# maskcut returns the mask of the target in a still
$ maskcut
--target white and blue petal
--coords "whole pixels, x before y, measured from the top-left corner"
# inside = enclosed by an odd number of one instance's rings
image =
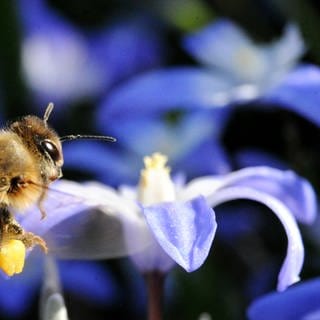
[[[211,67],[216,67],[224,71],[228,71],[233,74],[232,63],[236,53],[243,48],[249,47],[253,45],[251,40],[239,27],[229,20],[225,19],[219,19],[202,29],[185,37],[183,43],[185,49],[200,62]]]
[[[41,220],[37,209],[35,208],[22,219],[21,223],[26,230],[34,232],[45,239],[51,253],[60,258],[75,259],[100,259],[125,256],[132,253],[143,250],[149,243],[143,235],[143,230],[147,229],[144,219],[137,213],[139,209],[136,203],[129,199],[127,200],[119,195],[111,188],[96,183],[92,183],[84,185],[69,181],[60,180],[55,185],[48,195],[48,199],[44,205],[44,209],[49,213],[45,219]],[[126,242],[126,234],[132,235],[141,228],[140,237],[136,237],[129,247]]]
[[[283,36],[270,44],[262,45],[255,44],[240,28],[230,21],[225,19],[221,19],[194,34],[187,36],[184,40],[184,46],[189,53],[196,57],[201,62],[210,67],[214,67],[215,72],[225,73],[234,84],[239,87],[235,89],[234,98],[240,98],[244,95],[242,86],[247,83],[257,86],[256,91],[257,95],[262,93],[277,83],[281,78],[296,62],[300,58],[304,51],[304,46],[302,38],[298,29],[295,25],[288,25],[285,29]],[[253,94],[250,98],[256,98]]]

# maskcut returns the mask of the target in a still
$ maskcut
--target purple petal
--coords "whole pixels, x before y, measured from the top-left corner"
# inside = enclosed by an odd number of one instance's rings
[[[261,101],[263,103],[280,104],[278,105],[284,108],[296,112],[319,126],[320,124],[320,110],[319,106],[320,102],[320,68],[312,65],[305,65],[297,68],[286,76],[283,82],[268,93]]]
[[[304,257],[304,249],[300,233],[297,224],[290,211],[281,200],[266,192],[251,187],[239,185],[240,186],[227,186],[215,192],[207,198],[210,205],[215,206],[231,200],[246,199],[259,202],[270,208],[280,221],[285,229],[288,240],[287,254],[278,277],[278,290],[281,291],[285,290],[288,286],[300,280],[299,275],[302,268]]]
[[[279,200],[288,208],[298,221],[305,223],[310,224],[314,221],[317,213],[317,208],[315,192],[309,182],[295,174],[293,171],[284,171],[267,167],[252,167],[250,168],[243,169],[230,174],[223,179],[221,188],[232,186],[240,186],[249,187],[267,194]]]
[[[150,206],[142,209],[148,224],[157,240],[165,252],[188,272],[194,271],[202,265],[208,255],[216,230],[216,224],[214,211],[208,206],[204,198],[201,196],[185,203],[164,203],[160,205]]]
[[[286,291],[282,293],[272,293],[264,296],[254,301],[250,306],[247,312],[247,314],[250,320],[259,320],[280,319],[284,320],[299,319],[311,319],[315,320],[320,318],[320,300],[318,299],[320,292],[320,279],[317,279],[306,281],[290,288]]]

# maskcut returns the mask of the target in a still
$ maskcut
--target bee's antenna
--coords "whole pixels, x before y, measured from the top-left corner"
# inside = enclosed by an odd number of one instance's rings
[[[43,120],[45,123],[46,124],[54,107],[54,104],[51,102],[50,102],[47,107],[44,115]]]
[[[98,140],[102,140],[110,142],[115,142],[116,140],[114,137],[108,136],[87,135],[83,135],[77,134],[79,135],[69,135],[61,137],[60,136],[60,141],[62,142],[67,141],[81,139]]]

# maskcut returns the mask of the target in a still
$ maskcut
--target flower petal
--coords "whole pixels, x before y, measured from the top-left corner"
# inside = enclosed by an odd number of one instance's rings
[[[305,65],[297,68],[287,75],[283,81],[266,95],[261,101],[262,103],[277,104],[281,107],[297,113],[319,126],[320,124],[320,110],[319,106],[320,100],[320,92],[319,88],[320,84],[320,68],[312,65]]]
[[[159,205],[144,207],[143,212],[148,224],[157,240],[165,252],[174,260],[186,270],[190,272],[195,270],[201,266],[205,260],[209,252],[216,230],[216,224],[214,211],[208,206],[204,198],[200,196],[186,203],[163,203]]]
[[[278,277],[278,290],[281,291],[285,290],[288,286],[300,280],[299,275],[302,268],[304,257],[304,249],[300,233],[297,225],[290,211],[281,200],[267,193],[251,187],[243,186],[232,186],[230,187],[226,187],[219,190],[209,197],[207,197],[208,203],[213,206],[216,206],[228,201],[240,199],[246,199],[259,202],[265,205],[273,211],[279,219],[283,226],[286,232],[288,240],[287,254]]]
[[[96,120],[102,132],[115,125],[116,121],[139,117],[143,114],[156,116],[157,114],[177,109],[188,110],[198,107],[208,108],[221,103],[220,98],[222,92],[225,96],[225,91],[229,88],[229,84],[222,78],[216,75],[201,69],[181,67],[173,69],[162,69],[144,74],[135,78],[114,90],[101,105],[96,116]]]
[[[317,213],[317,208],[315,192],[308,181],[298,176],[292,171],[284,171],[268,167],[260,166],[262,167],[253,167],[242,169],[224,176],[206,177],[192,180],[183,192],[183,197],[191,197],[199,194],[208,195],[213,194],[219,189],[234,186],[238,186],[249,187],[267,194],[281,201],[290,211],[294,215],[298,221],[309,224],[313,222]]]
[[[143,218],[138,215],[138,206],[131,199],[127,200],[116,193],[113,189],[97,183],[92,183],[84,185],[74,182],[61,180],[55,184],[55,190],[51,190],[48,195],[48,199],[44,204],[45,210],[48,214],[45,219],[40,220],[40,215],[37,209],[31,210],[21,222],[25,229],[44,237],[48,245],[50,253],[60,258],[77,259],[99,259],[123,256],[142,250],[150,244],[145,239],[137,240],[128,247],[125,236],[128,229],[133,230],[137,230],[139,226],[147,230],[147,226]]]
[[[260,320],[279,319],[286,320],[297,319],[314,320],[319,319],[320,313],[320,303],[318,297],[320,293],[320,279],[318,278],[308,281],[306,281],[290,288],[286,291],[282,293],[272,293],[264,296],[254,301],[250,306],[247,312],[248,318],[251,320]]]
[[[46,101],[64,102],[94,95],[101,91],[109,81],[106,69],[100,64],[94,58],[94,48],[90,46],[85,36],[80,33],[74,26],[57,14],[49,9],[40,1],[26,1],[20,0],[22,18],[25,28],[24,32],[25,36],[22,43],[22,70],[27,83],[41,101]]]
[[[195,33],[185,37],[183,44],[186,50],[204,64],[217,67],[228,71],[231,67],[230,61],[233,61],[235,53],[241,48],[251,46],[252,42],[250,39],[239,27],[229,20],[225,19],[220,19]]]
[[[293,24],[289,24],[285,27],[283,36],[278,40],[274,41],[270,46],[263,46],[269,53],[271,61],[276,67],[286,70],[295,64],[305,51],[305,47],[301,33],[297,25]]]

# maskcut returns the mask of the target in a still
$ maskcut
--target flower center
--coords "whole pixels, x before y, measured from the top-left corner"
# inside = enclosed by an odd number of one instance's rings
[[[264,75],[266,66],[264,58],[260,51],[253,48],[244,47],[240,49],[235,53],[234,60],[234,64],[235,70],[237,74],[242,80],[251,82],[252,81],[259,81],[262,76]]]
[[[13,239],[3,243],[1,247],[0,254],[0,267],[9,277],[17,273],[21,273],[23,269],[25,260],[26,250],[25,246],[22,241],[18,240],[13,240]]]
[[[138,200],[144,205],[150,205],[162,202],[175,200],[175,188],[170,176],[170,169],[166,165],[167,161],[167,157],[159,153],[155,153],[150,156],[144,158],[144,162],[145,168],[141,170],[139,186],[138,191]]]

